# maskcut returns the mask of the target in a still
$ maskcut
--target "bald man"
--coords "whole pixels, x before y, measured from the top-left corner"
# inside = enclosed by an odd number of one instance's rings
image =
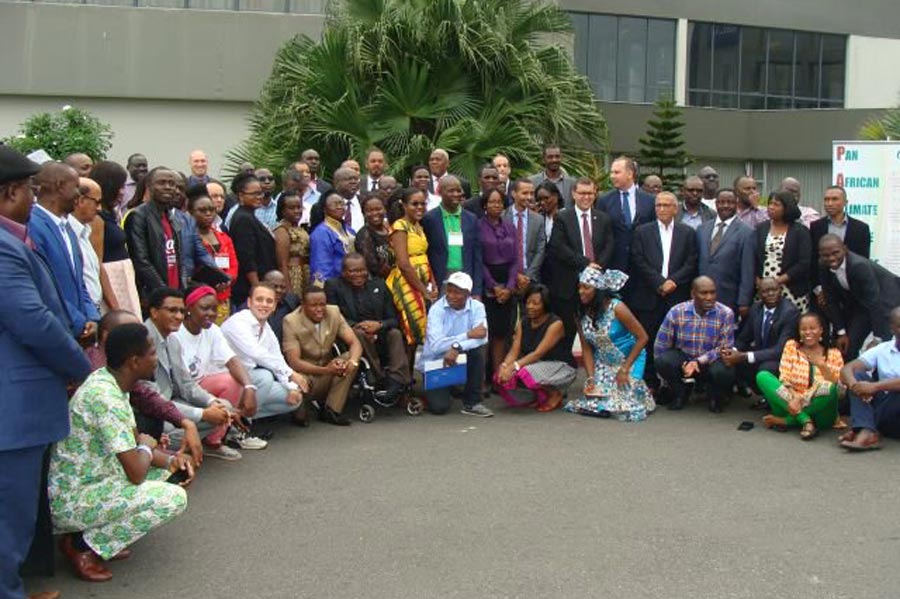
[[[431,153],[428,160],[428,166],[431,176],[428,189],[430,195],[436,198],[441,196],[440,181],[443,177],[451,173],[449,172],[450,158],[448,153],[445,149],[436,148]],[[468,181],[464,178],[458,175],[454,175],[462,187],[464,200],[472,197],[471,189]]]
[[[73,153],[66,156],[63,161],[66,164],[74,168],[79,177],[88,177],[93,166],[93,161],[91,157],[84,153]]]
[[[32,211],[29,232],[37,250],[51,269],[71,323],[73,335],[84,343],[92,342],[100,316],[98,309],[87,290],[84,274],[84,261],[77,237],[70,222],[70,217],[80,196],[78,175],[74,168],[61,162],[48,162],[43,165],[34,180],[39,187],[38,202]]]
[[[716,212],[708,206],[702,199],[704,191],[704,184],[701,178],[695,175],[687,177],[683,184],[681,196],[681,201],[678,208],[678,213],[676,220],[681,223],[689,226],[696,231],[701,224],[709,220],[714,220],[716,216]]]
[[[655,197],[663,190],[663,183],[661,178],[656,175],[649,175],[643,179],[642,189],[643,191]]]
[[[801,200],[801,185],[799,181],[792,177],[787,177],[781,181],[779,189],[791,193],[797,200],[799,208],[801,212],[800,222],[809,229],[812,223],[818,219],[820,215],[816,210],[811,207],[802,205]]]
[[[191,174],[188,178],[186,187],[190,187],[196,184],[201,184],[205,185],[209,180],[208,171],[208,158],[206,154],[203,150],[198,149],[191,152],[189,156],[189,163]]]
[[[101,190],[100,185],[91,179],[81,177],[79,181],[79,195],[75,202],[74,209],[69,220],[71,226],[78,240],[78,244],[84,261],[83,275],[88,293],[95,305],[100,306],[103,296],[101,281],[101,265],[90,239],[91,231],[91,224],[97,215],[100,208]]]

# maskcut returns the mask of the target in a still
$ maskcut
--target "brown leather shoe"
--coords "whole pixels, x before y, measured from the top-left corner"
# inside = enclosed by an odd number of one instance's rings
[[[86,581],[93,582],[104,582],[112,579],[112,573],[102,565],[101,561],[98,555],[89,549],[86,551],[78,551],[73,545],[71,535],[64,535],[59,542],[59,547],[61,551],[69,561],[75,571],[76,576]]]
[[[128,559],[132,556],[132,552],[129,548],[125,548],[115,555],[108,560],[105,560],[110,562],[115,561],[123,561]]]
[[[27,595],[29,599],[58,599],[61,595],[60,591],[45,591]]]
[[[858,433],[853,441],[845,441],[841,443],[841,447],[853,452],[857,452],[875,450],[881,449],[880,440],[880,435],[876,432],[864,429],[858,432]]]

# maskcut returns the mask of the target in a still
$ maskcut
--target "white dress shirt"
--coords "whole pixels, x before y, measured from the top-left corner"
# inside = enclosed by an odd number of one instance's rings
[[[286,362],[282,354],[281,346],[270,325],[266,321],[261,325],[249,309],[244,309],[233,315],[225,321],[221,327],[223,333],[245,368],[252,370],[260,367],[270,370],[279,382],[287,384],[293,371]]]
[[[720,217],[717,216],[710,238],[710,241],[716,234],[717,229],[718,231],[719,224],[724,222],[725,225],[722,230],[722,237],[726,234],[728,229],[732,224],[737,217],[737,215],[735,215],[723,222]]]
[[[100,265],[98,257],[90,241],[91,228],[90,225],[83,224],[75,218],[70,218],[69,223],[78,240],[79,246],[83,260],[83,277],[87,291],[93,302],[99,306],[102,299],[102,290],[100,282]]]
[[[663,256],[661,275],[668,280],[672,240],[673,242],[674,220],[667,225],[666,225],[661,221],[657,220],[661,243]]]
[[[347,207],[349,208],[351,216],[351,226],[355,231],[359,231],[365,224],[365,218],[360,203],[359,196],[355,195],[354,197],[347,201]]]
[[[833,269],[832,271],[835,275],[839,283],[843,289],[849,291],[849,286],[846,269],[846,257],[837,269]]]

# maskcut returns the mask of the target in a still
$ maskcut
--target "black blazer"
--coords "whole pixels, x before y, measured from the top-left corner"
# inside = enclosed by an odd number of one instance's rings
[[[557,213],[546,253],[544,274],[544,282],[550,289],[552,294],[566,299],[576,296],[580,272],[592,262],[584,254],[581,241],[581,229],[577,208],[566,208]],[[613,254],[614,236],[609,216],[595,208],[591,208],[592,243],[594,254],[594,262],[603,267],[607,267]]]
[[[254,209],[240,205],[233,215],[229,231],[233,241],[239,267],[238,274],[232,288],[232,301],[238,304],[245,302],[249,294],[250,283],[247,277],[247,272],[256,272],[260,280],[270,271],[277,269],[277,263],[274,237],[267,227],[260,222],[255,216]]]
[[[862,308],[868,313],[872,329],[877,336],[884,340],[890,339],[892,335],[889,325],[889,318],[891,310],[900,304],[900,278],[883,267],[864,257],[848,252],[845,259],[849,291],[844,290],[837,280],[837,276],[825,267],[820,267],[820,278],[827,303],[826,313],[836,330],[845,329],[849,316],[845,311]]]
[[[795,297],[800,298],[811,292],[812,242],[809,230],[797,220],[789,226],[786,236],[781,265],[778,274],[785,274],[789,276],[788,288]],[[764,221],[758,225],[755,232],[756,236],[756,277],[762,277],[766,256],[766,239],[771,227],[771,221]]]
[[[385,330],[398,327],[399,323],[391,295],[383,279],[379,278],[372,278],[367,281],[364,289],[355,293],[350,285],[342,277],[336,277],[326,281],[324,287],[328,303],[337,306],[347,322],[352,327],[358,323],[367,320],[375,320],[381,322]]]
[[[762,327],[765,307],[761,301],[755,302],[751,307],[746,320],[737,335],[735,344],[737,349],[743,352],[754,351],[754,363],[759,364],[765,362],[779,362],[785,343],[796,333],[799,316],[799,311],[789,299],[782,297],[776,307],[773,317],[767,345],[763,346],[762,337]]]
[[[655,221],[655,197],[637,188],[635,199],[635,212],[632,223],[628,224],[624,222],[621,204],[620,190],[614,189],[596,200],[595,207],[604,212],[610,217],[615,238],[615,245],[612,257],[608,266],[610,268],[627,271],[630,253],[630,246],[633,232],[638,226]]]
[[[641,225],[634,230],[630,251],[630,307],[637,310],[653,310],[661,303],[669,307],[689,299],[691,283],[696,276],[698,267],[698,255],[696,233],[690,226],[674,222],[669,263],[669,278],[678,286],[673,293],[665,297],[659,296],[658,289],[666,280],[661,273],[663,258],[662,243],[657,221],[655,221]]]
[[[870,257],[871,236],[869,226],[864,222],[847,215],[847,226],[845,234],[844,243],[849,251],[866,258]],[[821,239],[828,231],[829,216],[825,216],[811,223],[810,230],[812,241],[813,262],[812,267],[813,287],[821,284],[819,276],[818,246]]]

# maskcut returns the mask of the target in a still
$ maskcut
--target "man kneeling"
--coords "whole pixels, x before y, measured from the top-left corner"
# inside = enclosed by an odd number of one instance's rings
[[[463,398],[463,414],[484,417],[492,417],[494,413],[480,402],[481,383],[484,379],[485,363],[485,347],[488,341],[487,321],[484,305],[479,301],[470,297],[473,286],[472,278],[464,272],[455,272],[448,278],[445,295],[432,306],[428,313],[426,329],[426,338],[421,357],[422,362],[443,358],[444,366],[455,365],[461,353],[466,355],[466,381]],[[450,387],[429,391],[427,398],[428,410],[434,414],[444,414],[449,411],[451,400]]]
[[[177,472],[183,472],[183,485],[187,485],[194,476],[190,458],[183,455],[169,455],[155,448],[156,441],[147,434],[138,434],[128,397],[136,382],[153,378],[157,365],[156,348],[144,325],[133,323],[119,326],[110,332],[106,344],[107,367],[95,370],[79,388],[69,405],[71,433],[53,449],[49,473],[49,496],[55,533],[69,533],[61,538],[60,547],[80,578],[95,582],[108,580],[113,576],[99,560],[125,559],[131,555],[126,548],[151,530],[173,519],[184,511],[187,499],[183,488],[164,481]]]

